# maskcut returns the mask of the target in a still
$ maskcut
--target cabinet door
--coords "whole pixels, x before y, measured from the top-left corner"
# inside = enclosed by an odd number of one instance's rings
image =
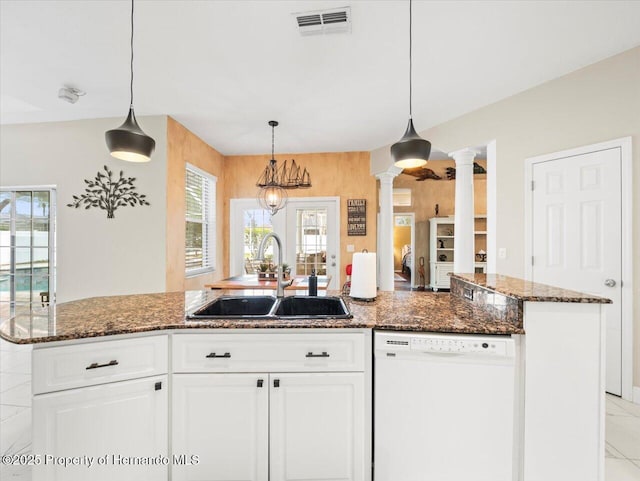
[[[440,288],[450,288],[450,278],[449,274],[453,272],[453,263],[437,263],[435,269],[435,285]]]
[[[298,374],[270,374],[270,481],[319,480],[361,481],[365,479],[364,412],[364,373],[302,373]]]
[[[151,465],[131,464],[134,458],[154,458],[168,455],[168,400],[167,375],[133,380],[33,396],[33,452],[43,456],[62,457],[74,457],[85,464],[64,467],[49,460],[33,468],[33,481],[131,481],[167,479],[168,469],[165,464]],[[106,456],[106,463],[100,465],[97,458]],[[91,460],[92,466],[86,465]]]
[[[189,459],[193,455],[198,456],[198,464],[174,464],[172,469],[173,480],[242,481],[259,481],[268,479],[268,374],[175,374],[173,378],[172,429],[172,449],[174,457],[184,455]]]

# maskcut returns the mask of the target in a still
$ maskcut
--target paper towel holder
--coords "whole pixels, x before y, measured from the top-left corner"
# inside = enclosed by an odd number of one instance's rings
[[[374,274],[374,291],[372,292],[373,296],[363,296],[353,295],[354,291],[361,292],[366,294],[366,292],[361,290],[359,284],[360,279],[352,272],[351,287],[350,292],[351,290],[350,297],[354,300],[364,302],[374,302],[377,296],[375,284],[375,271]],[[364,248],[359,254],[367,254],[369,253],[368,249]],[[354,280],[356,280],[357,287],[354,290]],[[375,253],[372,254],[375,256]],[[355,261],[355,254],[354,259]]]

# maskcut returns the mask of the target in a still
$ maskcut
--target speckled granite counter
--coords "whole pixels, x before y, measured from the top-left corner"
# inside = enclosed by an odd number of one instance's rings
[[[522,301],[533,302],[557,302],[580,303],[611,303],[611,300],[575,291],[547,285],[532,282],[517,278],[495,274],[478,274],[451,274],[452,278],[461,280],[509,297]]]
[[[15,343],[38,343],[170,329],[205,328],[366,328],[386,330],[505,335],[524,333],[522,326],[522,301],[583,302],[611,302],[605,299],[533,284],[504,276],[464,275],[452,278],[452,293],[410,292],[380,292],[375,302],[360,302],[345,298],[353,319],[285,320],[221,320],[193,321],[185,319],[185,314],[222,295],[258,295],[266,291],[194,291],[91,298],[60,304],[55,307],[38,307],[25,312],[18,312],[14,318],[0,324],[0,337]],[[461,286],[473,284],[476,294],[475,300],[463,299]],[[326,295],[338,295],[338,292],[328,291]]]

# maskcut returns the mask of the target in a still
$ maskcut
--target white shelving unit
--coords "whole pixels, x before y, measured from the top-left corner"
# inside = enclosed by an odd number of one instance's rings
[[[454,258],[455,234],[455,220],[453,216],[447,217],[436,217],[429,219],[430,223],[430,286],[434,291],[450,288],[450,281],[449,274],[453,272]],[[474,218],[475,250],[477,254],[481,250],[486,251],[486,216],[480,215]],[[486,272],[486,261],[479,261],[476,256],[475,269],[476,272]]]

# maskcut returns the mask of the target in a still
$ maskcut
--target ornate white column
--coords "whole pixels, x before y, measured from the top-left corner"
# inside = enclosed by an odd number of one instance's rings
[[[378,286],[381,291],[394,291],[393,244],[393,179],[403,171],[399,167],[392,166],[387,171],[375,175],[380,182],[379,197],[379,216],[377,229],[378,243],[378,249],[377,256],[379,269]]]
[[[475,261],[474,206],[473,161],[478,152],[472,149],[466,148],[448,154],[455,160],[456,166],[455,193],[455,211],[454,273],[474,273]]]

